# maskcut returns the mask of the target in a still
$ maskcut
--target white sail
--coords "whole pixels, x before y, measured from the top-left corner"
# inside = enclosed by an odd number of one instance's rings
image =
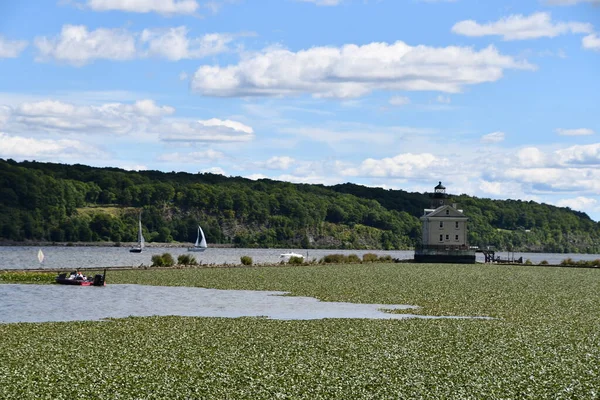
[[[139,220],[139,224],[138,241],[139,247],[142,248],[144,247],[144,238],[142,232],[141,213],[140,215]]]
[[[198,235],[195,246],[197,247],[206,248],[207,248],[207,245],[205,237],[203,232],[200,226],[198,226]]]
[[[44,259],[44,255],[41,249],[39,249],[38,254],[38,261],[41,263],[43,263]]]
[[[198,232],[197,239],[193,247],[189,247],[187,251],[197,252],[201,252],[205,250],[208,246],[206,241],[205,236],[200,226],[198,226]]]

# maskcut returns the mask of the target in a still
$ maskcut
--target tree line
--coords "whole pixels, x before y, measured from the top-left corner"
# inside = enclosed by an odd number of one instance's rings
[[[0,159],[0,239],[7,241],[91,242],[101,241],[134,242],[137,236],[137,218],[141,211],[144,234],[147,241],[166,242],[191,242],[195,240],[198,223],[202,226],[209,243],[229,244],[240,247],[300,247],[368,249],[410,249],[421,242],[421,224],[419,218],[429,205],[429,195],[349,184],[330,186],[288,183],[264,179],[255,181],[239,177],[228,177],[207,173],[198,174],[152,171],[127,171],[119,169]],[[471,245],[493,246],[500,250],[521,250],[555,252],[600,252],[600,226],[585,214],[568,209],[533,202],[492,200],[460,195],[455,198],[470,219],[469,240]]]

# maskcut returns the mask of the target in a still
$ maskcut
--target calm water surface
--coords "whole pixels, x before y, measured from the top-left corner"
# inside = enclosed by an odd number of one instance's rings
[[[252,257],[255,264],[270,264],[279,262],[280,254],[292,251],[303,255],[310,260],[314,259],[319,260],[327,254],[355,254],[361,257],[366,253],[374,253],[381,257],[387,255],[397,259],[413,259],[414,251],[353,250],[313,250],[291,249],[250,249],[228,248],[210,248],[202,253],[189,253],[186,248],[148,247],[140,254],[129,253],[129,247],[74,247],[54,246],[42,247],[20,246],[0,246],[0,269],[34,269],[41,268],[54,269],[99,268],[121,266],[148,266],[152,264],[151,259],[152,255],[168,252],[176,258],[180,255],[187,254],[193,255],[199,263],[207,265],[241,265],[240,257],[246,255]],[[570,258],[577,260],[591,260],[600,259],[600,254],[560,254],[538,253],[512,253],[500,252],[495,254],[503,259],[523,257],[523,260],[529,259],[536,264],[545,260],[552,264],[559,264],[563,259]],[[41,248],[45,256],[43,263],[38,263],[37,252]],[[477,261],[484,262],[483,254],[477,252]]]
[[[303,320],[331,318],[403,319],[408,318],[471,318],[469,317],[441,317],[387,313],[381,310],[393,310],[414,309],[418,307],[409,305],[360,304],[349,303],[323,302],[313,298],[303,297],[283,296],[285,292],[238,290],[227,290],[181,287],[166,287],[123,284],[110,284],[104,287],[90,287],[53,285],[0,284],[0,323],[99,320],[106,318],[121,318],[131,316],[165,316],[169,315],[207,317],[261,317],[286,320]]]

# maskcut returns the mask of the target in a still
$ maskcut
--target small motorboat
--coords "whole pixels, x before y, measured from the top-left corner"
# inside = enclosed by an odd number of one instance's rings
[[[67,273],[61,273],[55,278],[55,282],[59,284],[71,285],[86,286],[106,286],[105,280],[106,270],[104,270],[104,274],[97,274],[92,278],[82,277],[73,277],[74,273],[67,277]]]

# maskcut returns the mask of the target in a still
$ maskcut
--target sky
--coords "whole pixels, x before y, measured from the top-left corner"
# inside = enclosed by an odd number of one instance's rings
[[[330,185],[346,182],[413,192],[430,192],[441,180],[449,193],[485,198],[530,200],[584,211],[597,222],[600,218],[600,0],[30,0],[0,1],[0,158],[116,167],[132,170],[210,172],[231,176]]]

